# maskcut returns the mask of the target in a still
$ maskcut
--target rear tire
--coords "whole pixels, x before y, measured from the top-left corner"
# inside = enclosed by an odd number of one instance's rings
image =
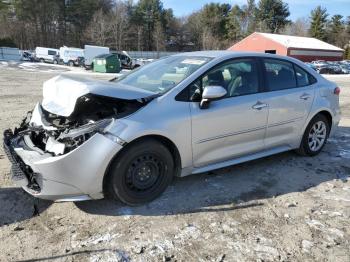
[[[330,126],[327,119],[323,114],[319,114],[312,119],[307,127],[303,136],[301,144],[298,150],[296,150],[297,153],[304,156],[315,156],[319,154],[322,150],[326,143],[329,136],[330,130]]]
[[[154,139],[150,139],[131,145],[120,154],[112,163],[107,177],[105,186],[107,193],[115,199],[118,199],[128,205],[135,206],[150,202],[162,194],[171,182],[174,174],[174,162],[171,154],[167,148],[162,144]]]

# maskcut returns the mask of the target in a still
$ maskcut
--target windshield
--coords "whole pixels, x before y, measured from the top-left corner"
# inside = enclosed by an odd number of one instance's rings
[[[129,74],[123,76],[115,80],[120,83],[138,88],[157,93],[163,94],[170,90],[190,75],[212,59],[207,57],[201,57],[193,56],[195,57],[185,56],[173,56],[164,58],[144,66],[137,70]]]

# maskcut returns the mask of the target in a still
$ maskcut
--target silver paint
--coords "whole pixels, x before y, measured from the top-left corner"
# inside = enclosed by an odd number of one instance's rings
[[[30,193],[41,198],[61,201],[74,200],[98,199],[103,197],[103,179],[113,158],[127,145],[137,139],[149,136],[166,138],[175,145],[180,155],[181,165],[179,177],[203,172],[298,148],[305,130],[311,119],[321,111],[327,111],[332,117],[332,130],[338,125],[340,119],[339,98],[333,95],[333,91],[336,86],[296,59],[261,53],[240,53],[228,51],[210,51],[178,54],[182,56],[191,56],[210,57],[215,58],[186,78],[168,92],[152,101],[134,114],[115,121],[108,128],[108,135],[97,134],[77,148],[65,155],[53,157],[52,155],[29,152],[22,148],[15,148],[17,153],[39,176],[39,183],[42,189],[41,194],[36,194],[24,187]],[[212,101],[209,108],[204,110],[200,109],[198,102],[186,102],[178,101],[174,98],[185,88],[208,70],[226,60],[248,56],[278,58],[293,62],[303,68],[317,79],[317,83],[311,86],[228,98]],[[66,79],[58,77],[44,84],[44,107],[51,112],[70,114],[77,98],[82,95],[91,92],[101,95],[132,99],[139,99],[153,94],[142,90],[96,81],[75,79]],[[36,106],[32,121],[41,124],[42,120]],[[73,84],[79,86],[73,94],[68,91]],[[55,100],[54,95],[60,97]]]

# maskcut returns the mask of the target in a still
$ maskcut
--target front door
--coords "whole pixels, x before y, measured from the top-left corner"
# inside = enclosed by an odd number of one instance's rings
[[[191,102],[192,134],[193,161],[195,167],[199,167],[214,163],[231,159],[259,151],[263,150],[264,146],[264,138],[266,129],[268,112],[267,105],[261,102],[261,97],[259,85],[258,68],[257,64],[254,58],[249,58],[245,59],[238,59],[227,62],[215,68],[196,81],[192,86],[194,97],[199,90],[203,90],[207,86],[223,86],[227,91],[227,96],[220,100],[211,102],[208,109],[199,109],[199,102]]]

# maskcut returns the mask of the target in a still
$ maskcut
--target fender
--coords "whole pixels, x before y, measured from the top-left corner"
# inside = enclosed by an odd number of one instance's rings
[[[307,127],[312,119],[317,115],[322,112],[326,112],[330,114],[332,118],[332,122],[331,129],[332,129],[334,123],[333,118],[334,120],[334,115],[332,111],[327,108],[320,108],[315,112],[310,113],[308,118],[304,125],[302,130],[302,134],[304,134]]]

